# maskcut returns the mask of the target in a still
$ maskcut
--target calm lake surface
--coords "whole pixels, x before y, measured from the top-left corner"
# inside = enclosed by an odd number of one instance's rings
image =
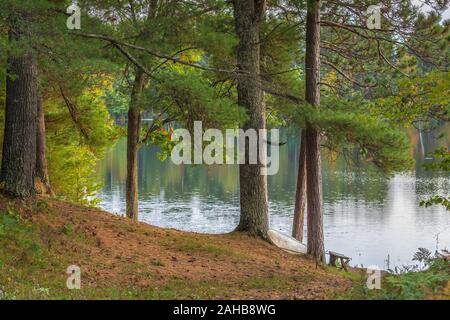
[[[446,195],[450,194],[450,176],[427,172],[421,168],[428,154],[437,146],[449,146],[450,129],[440,130],[446,138],[437,140],[438,133],[419,134],[415,129],[408,132],[414,147],[411,152],[416,160],[415,172],[387,178],[374,171],[369,172],[350,167],[342,160],[332,161],[325,156],[323,161],[325,249],[338,252],[352,257],[351,265],[375,265],[385,268],[412,264],[412,255],[421,247],[432,250],[450,248],[450,213],[441,207],[421,208],[418,203],[432,194]],[[238,171],[236,166],[174,166],[170,160],[162,162],[157,158],[158,148],[146,147],[140,150],[139,161],[140,220],[156,226],[203,233],[227,233],[235,228],[239,219]],[[280,170],[277,175],[269,177],[270,227],[290,235],[292,230],[293,202],[295,191],[298,160],[298,138],[295,130],[288,130],[282,136],[288,143],[280,149]],[[120,140],[99,165],[99,177],[105,185],[99,196],[102,200],[99,206],[110,212],[123,214],[125,210],[126,154],[126,140]]]

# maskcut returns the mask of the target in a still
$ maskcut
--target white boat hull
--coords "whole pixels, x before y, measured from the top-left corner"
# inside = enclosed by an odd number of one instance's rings
[[[308,253],[307,252],[307,247],[301,242],[292,237],[286,235],[280,232],[271,229],[268,232],[269,237],[273,244],[285,251],[292,254],[296,254],[300,255]]]

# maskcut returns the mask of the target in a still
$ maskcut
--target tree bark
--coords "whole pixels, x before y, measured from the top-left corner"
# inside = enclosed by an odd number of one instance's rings
[[[40,194],[53,195],[53,192],[51,188],[49,176],[48,171],[48,165],[46,155],[46,140],[45,117],[44,110],[42,102],[42,98],[38,97],[37,104],[37,117],[36,152],[36,165],[35,182],[35,186],[36,192]]]
[[[127,141],[127,170],[126,193],[126,213],[127,217],[135,221],[139,220],[138,219],[138,156],[141,121],[140,99],[144,86],[144,74],[140,71],[136,71],[135,78],[133,86],[128,114],[128,124],[127,128],[128,132]]]
[[[33,197],[35,193],[34,184],[34,176],[36,165],[36,127],[37,105],[37,64],[35,55],[30,48],[25,52],[10,54],[8,58],[8,74],[6,82],[6,106],[3,151],[2,167],[0,180],[4,183],[4,191],[16,197],[23,198]],[[11,42],[29,36],[28,32],[20,29],[24,22],[13,20],[10,27],[9,38]]]
[[[239,43],[237,47],[237,61],[239,70],[244,71],[246,75],[238,78],[238,104],[247,108],[249,119],[243,129],[265,129],[266,125],[265,114],[265,103],[264,94],[259,85],[260,75],[260,25],[265,13],[266,5],[266,0],[233,0],[236,32],[239,38]],[[240,204],[241,208],[240,219],[237,231],[241,231],[266,239],[269,226],[268,217],[267,177],[261,175],[261,164],[248,164],[248,143],[246,143],[246,164],[241,164],[239,173],[240,185]]]
[[[297,183],[294,214],[293,229],[292,236],[296,239],[301,242],[303,241],[304,233],[304,217],[306,202],[307,190],[306,186],[307,182],[306,177],[307,172],[306,163],[306,143],[305,139],[306,131],[302,129],[301,134],[301,143],[299,157],[299,161]]]
[[[307,177],[307,228],[308,232],[307,251],[312,256],[319,262],[325,262],[324,238],[323,227],[323,207],[321,166],[320,131],[307,123],[306,134],[306,155]],[[308,0],[306,35],[306,101],[311,104],[318,107],[320,106],[320,13],[321,0]]]

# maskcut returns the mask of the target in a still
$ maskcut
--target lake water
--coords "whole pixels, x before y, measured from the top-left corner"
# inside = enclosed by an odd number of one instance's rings
[[[413,254],[422,247],[432,250],[450,248],[450,213],[441,207],[421,208],[418,203],[429,196],[437,194],[448,195],[450,191],[450,176],[427,172],[422,169],[427,154],[439,145],[449,146],[449,129],[441,129],[447,138],[436,140],[437,133],[420,134],[413,129],[408,133],[414,146],[412,152],[416,162],[415,172],[387,178],[374,171],[369,172],[350,167],[343,160],[331,161],[324,156],[323,167],[325,249],[350,256],[352,265],[376,265],[382,268],[410,265]],[[139,196],[140,220],[156,226],[203,233],[228,233],[235,228],[239,219],[238,171],[236,166],[174,166],[170,160],[162,162],[157,159],[158,148],[144,147],[139,152]],[[298,160],[298,140],[296,131],[291,130],[284,133],[287,144],[280,149],[280,171],[277,175],[269,177],[270,227],[290,235],[292,228],[293,202],[295,191]],[[102,200],[99,207],[114,213],[123,214],[125,209],[126,155],[126,140],[120,140],[99,165],[99,175],[105,186],[99,195]]]

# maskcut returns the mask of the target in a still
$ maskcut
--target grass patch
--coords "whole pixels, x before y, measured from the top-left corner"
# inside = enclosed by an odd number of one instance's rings
[[[154,260],[150,263],[154,266],[160,267],[164,267],[165,265],[161,260],[157,259],[155,260]]]
[[[42,250],[39,241],[39,237],[31,224],[27,221],[21,218],[17,212],[11,209],[7,209],[7,210],[0,212],[0,266],[8,264],[17,265],[31,265],[42,262]]]
[[[42,287],[31,281],[24,281],[30,275],[47,266],[47,259],[36,228],[28,221],[24,219],[13,209],[7,209],[0,212],[0,299],[13,299],[17,298],[17,293],[21,287],[25,287],[23,291],[28,291],[35,296],[42,294],[45,290],[38,290]]]
[[[72,236],[74,233],[74,228],[73,224],[69,224],[71,223],[64,225],[62,228],[61,232],[66,235],[68,236]]]

